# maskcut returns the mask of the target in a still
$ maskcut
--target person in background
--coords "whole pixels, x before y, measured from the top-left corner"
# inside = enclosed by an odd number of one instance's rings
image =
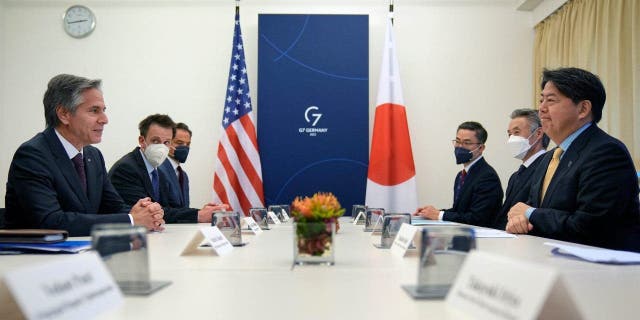
[[[487,227],[491,227],[495,224],[496,215],[500,209],[502,203],[503,193],[499,178],[496,172],[485,160],[482,155],[488,135],[486,131],[479,122],[463,122],[457,129],[456,138],[453,142],[455,159],[457,164],[462,164],[463,168],[456,176],[454,183],[454,199],[452,208],[440,211],[430,204],[418,209],[414,214],[432,220],[442,220]]]
[[[164,222],[162,207],[147,197],[143,196],[130,200],[131,207],[127,206],[107,178],[107,174],[103,157],[99,150],[91,145],[101,142],[103,130],[108,121],[100,80],[93,80],[69,74],[60,74],[50,80],[43,99],[46,129],[21,145],[15,153],[9,170],[5,200],[6,206],[6,228],[39,228],[68,230],[70,236],[88,236],[93,226],[100,223],[129,223],[146,227],[149,230],[162,231]]]
[[[517,159],[523,161],[519,169],[510,176],[505,194],[505,199],[501,209],[497,216],[494,228],[504,230],[507,223],[507,213],[512,206],[518,202],[523,202],[528,199],[531,182],[531,176],[542,159],[541,156],[545,153],[549,143],[549,138],[543,133],[540,119],[536,110],[530,109],[516,109],[511,114],[511,119],[509,123],[507,131],[508,137],[507,145],[512,156]]]
[[[166,160],[171,142],[175,135],[176,125],[168,115],[156,114],[147,117],[139,123],[139,135],[138,140],[139,146],[132,151],[125,155],[114,164],[109,171],[109,177],[113,185],[125,202],[130,203],[140,197],[148,197],[161,204],[165,213],[165,222],[170,223],[194,223],[198,222],[205,223],[211,222],[213,211],[224,211],[229,207],[225,204],[219,204],[207,203],[200,209],[184,207],[176,207],[170,202],[169,179],[158,167]]]
[[[539,110],[543,130],[557,146],[545,155],[534,174],[528,201],[515,204],[508,213],[507,231],[516,234],[528,234],[613,249],[640,250],[638,228],[640,221],[640,213],[638,197],[639,191],[634,165],[631,156],[623,143],[604,132],[597,125],[601,118],[606,96],[604,86],[598,77],[589,71],[576,68],[562,68],[543,71],[541,85],[542,89]]]
[[[192,132],[186,124],[182,123],[176,123],[176,135],[171,141],[168,157],[159,168],[167,178],[167,182],[169,186],[170,200],[173,204],[173,206],[181,208],[185,207],[189,207],[189,179],[186,171],[182,168],[181,164],[185,163],[190,150]]]

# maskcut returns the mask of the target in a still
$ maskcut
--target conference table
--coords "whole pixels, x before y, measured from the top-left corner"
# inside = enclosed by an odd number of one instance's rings
[[[293,266],[293,229],[291,223],[276,225],[259,235],[242,234],[247,246],[235,248],[229,255],[215,256],[210,249],[204,248],[202,254],[187,256],[180,255],[187,244],[204,224],[184,224],[168,225],[164,232],[148,234],[151,280],[169,280],[173,283],[149,296],[126,296],[123,306],[99,316],[100,319],[192,319],[199,317],[210,319],[458,319],[467,317],[442,300],[414,300],[402,289],[401,285],[417,283],[418,257],[413,251],[402,257],[392,255],[390,250],[374,248],[371,233],[363,232],[363,225],[353,225],[345,216],[335,240],[335,266],[315,265]],[[585,319],[629,319],[638,317],[636,302],[640,286],[640,266],[596,264],[554,255],[548,246],[542,244],[550,240],[521,234],[516,238],[477,238],[477,250],[503,255],[521,261],[544,265],[558,271],[573,301]],[[64,255],[16,255],[12,256],[0,256],[0,277],[7,271],[26,266],[69,257]],[[8,292],[2,291],[0,309],[7,303]]]

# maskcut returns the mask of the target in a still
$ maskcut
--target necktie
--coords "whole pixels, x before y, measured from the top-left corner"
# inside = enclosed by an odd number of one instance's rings
[[[466,170],[463,169],[460,174],[460,175],[457,186],[455,192],[455,197],[454,201],[457,201],[457,199],[460,193],[460,191],[463,185],[467,174]]]
[[[73,163],[80,180],[83,190],[86,194],[87,188],[86,175],[84,166],[83,157],[82,153],[78,153],[75,157],[72,158]]]
[[[182,191],[184,187],[184,174],[182,168],[179,166],[177,166],[178,178],[179,184],[181,188]]]
[[[554,151],[553,156],[549,164],[544,178],[542,191],[541,196],[541,201],[544,199],[546,192],[551,180],[555,173],[560,161],[560,157],[563,152],[563,150],[559,147],[557,147]]]
[[[159,184],[159,178],[157,169],[154,169],[151,173],[151,177],[152,177],[151,181],[153,190],[153,200],[157,202],[158,202],[160,197]]]

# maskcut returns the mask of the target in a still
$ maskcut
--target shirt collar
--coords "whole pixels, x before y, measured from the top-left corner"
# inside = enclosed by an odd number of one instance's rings
[[[179,162],[171,157],[167,157],[170,161],[170,162],[172,165],[174,170],[177,170],[177,168],[180,164]]]
[[[146,167],[148,174],[152,174],[151,173],[154,169],[151,165],[147,160],[141,148],[140,147],[139,152],[140,152]]]
[[[524,162],[523,163],[524,166],[528,168],[537,158],[546,153],[546,151],[545,149],[541,149]]]
[[[580,128],[567,137],[567,138],[558,145],[563,151],[563,155],[567,151],[575,139],[583,132],[593,123],[589,122],[588,122]]]
[[[79,152],[76,147],[60,134],[57,129],[53,129],[62,144],[69,158],[69,159],[73,159],[78,153],[83,153],[83,149],[82,148]]]
[[[476,163],[482,158],[484,157],[481,154],[478,158],[473,161],[468,165],[464,166],[464,170],[468,173],[472,166]]]

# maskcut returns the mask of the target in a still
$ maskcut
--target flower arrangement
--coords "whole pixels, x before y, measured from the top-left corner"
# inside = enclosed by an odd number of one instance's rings
[[[295,222],[295,240],[294,263],[324,263],[333,264],[333,234],[339,227],[337,218],[342,216],[345,211],[341,206],[336,197],[331,193],[318,192],[311,197],[298,197],[291,203],[291,212]]]
[[[341,206],[334,194],[330,193],[319,192],[310,197],[296,197],[291,205],[291,209],[292,215],[297,222],[308,222],[335,221],[339,217],[343,215],[345,211]]]

